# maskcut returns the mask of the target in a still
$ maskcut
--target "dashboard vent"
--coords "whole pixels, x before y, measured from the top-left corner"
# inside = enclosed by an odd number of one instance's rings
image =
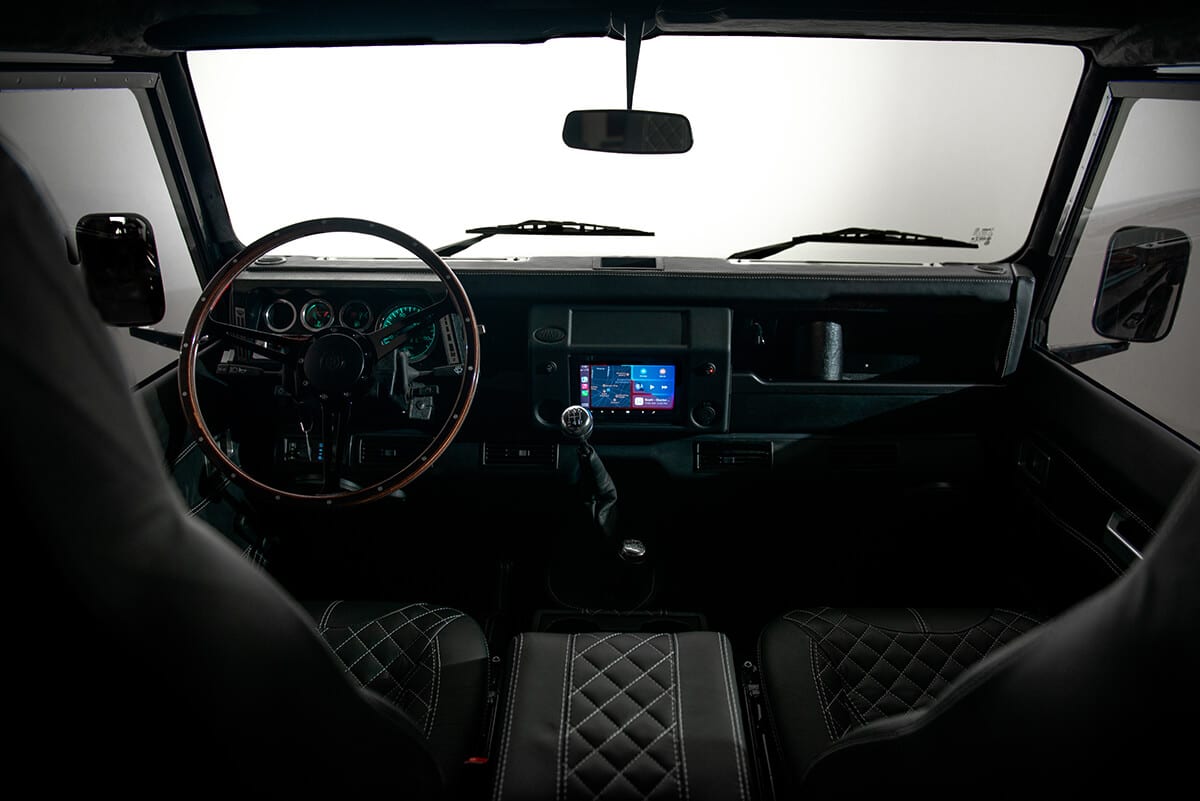
[[[414,458],[419,449],[419,444],[409,438],[382,436],[365,436],[357,438],[353,452],[357,458],[358,464],[366,466],[400,466]]]
[[[482,462],[484,466],[501,467],[527,467],[556,468],[558,464],[558,443],[499,443],[485,442],[482,451]]]
[[[751,470],[765,470],[771,467],[773,459],[773,443],[769,441],[700,441],[695,443],[694,458],[694,467],[695,471],[747,469]]]

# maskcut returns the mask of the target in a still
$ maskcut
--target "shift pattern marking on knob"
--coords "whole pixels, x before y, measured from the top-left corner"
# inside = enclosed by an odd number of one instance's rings
[[[592,430],[594,423],[592,413],[586,408],[576,404],[563,409],[560,419],[560,429],[565,436],[574,440],[585,440]]]

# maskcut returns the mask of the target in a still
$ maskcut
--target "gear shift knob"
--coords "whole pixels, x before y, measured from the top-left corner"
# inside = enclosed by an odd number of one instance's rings
[[[579,405],[570,405],[562,413],[560,419],[560,430],[565,437],[571,441],[586,442],[593,429],[594,423],[592,413],[586,408]]]

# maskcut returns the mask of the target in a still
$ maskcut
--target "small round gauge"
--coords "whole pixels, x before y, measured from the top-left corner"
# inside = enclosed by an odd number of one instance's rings
[[[343,305],[339,312],[339,320],[342,325],[357,331],[366,331],[374,318],[370,308],[363,300],[351,300]]]
[[[264,320],[268,329],[276,333],[287,331],[295,324],[297,317],[296,309],[291,302],[282,298],[273,301],[267,308],[264,314]]]
[[[409,333],[408,341],[402,348],[408,355],[410,361],[415,362],[419,361],[429,354],[436,339],[436,331],[434,323],[420,327]],[[381,317],[377,326],[377,330],[381,329],[398,322],[415,313],[421,311],[421,307],[414,305],[399,305],[392,308]],[[381,344],[386,345],[391,341],[392,337],[383,337]]]
[[[301,311],[301,321],[304,327],[313,332],[325,330],[333,324],[335,317],[333,306],[327,300],[318,298],[307,302]]]

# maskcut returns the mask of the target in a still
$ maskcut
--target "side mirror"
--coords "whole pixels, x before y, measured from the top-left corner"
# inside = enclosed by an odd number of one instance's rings
[[[685,116],[671,113],[614,109],[610,110],[579,110],[570,112],[565,119],[562,136],[564,143],[571,148],[595,151],[638,154],[667,154],[688,152],[693,144],[690,122]]]
[[[1190,240],[1184,232],[1169,228],[1134,226],[1117,229],[1109,241],[1106,260],[1093,316],[1093,327],[1096,333],[1108,338],[1131,342],[1151,342],[1161,340],[1169,333],[1182,293],[1182,287],[1190,256]]]
[[[149,221],[140,215],[128,213],[102,213],[83,216],[76,225],[76,241],[89,297],[105,322],[114,326],[143,326],[161,322],[165,313],[165,298],[153,231]]]

